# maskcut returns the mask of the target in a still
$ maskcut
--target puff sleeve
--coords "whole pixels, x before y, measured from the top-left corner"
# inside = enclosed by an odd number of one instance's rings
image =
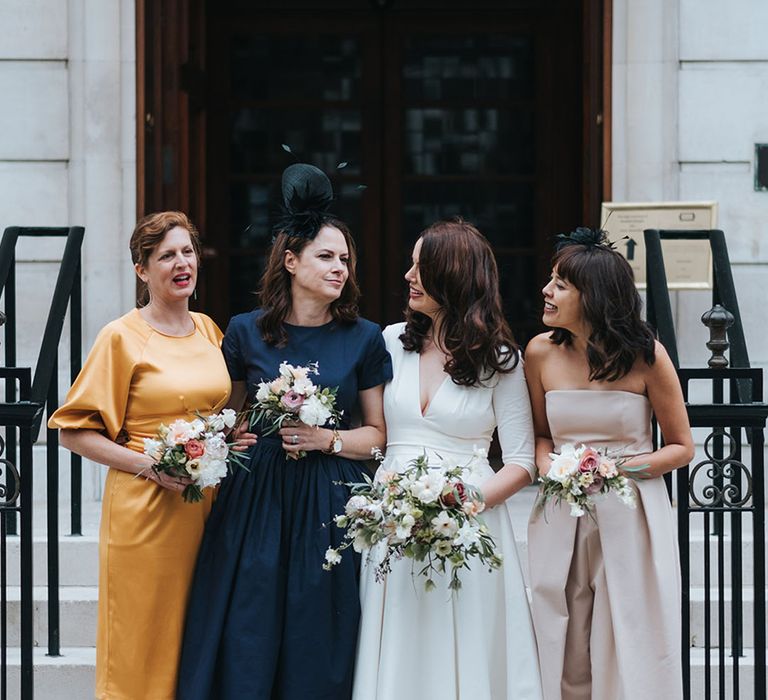
[[[120,330],[112,324],[108,324],[99,334],[78,376],[69,391],[63,405],[57,409],[48,422],[49,428],[74,429],[90,429],[104,432],[111,440],[115,440],[123,425],[133,372],[138,358],[131,351]]]
[[[230,321],[222,342],[221,347],[229,374],[232,381],[245,381],[247,377],[247,369],[243,351],[245,341],[244,332],[245,330],[242,316],[235,316]]]
[[[367,342],[357,369],[358,390],[366,390],[385,383],[392,379],[393,374],[391,357],[386,347],[380,328],[375,323],[370,323],[367,329]]]
[[[511,372],[499,375],[499,379],[493,390],[493,405],[502,452],[502,460],[504,465],[512,463],[519,465],[528,471],[532,482],[536,477],[534,450],[534,434],[531,407],[523,370],[522,357],[517,367]]]

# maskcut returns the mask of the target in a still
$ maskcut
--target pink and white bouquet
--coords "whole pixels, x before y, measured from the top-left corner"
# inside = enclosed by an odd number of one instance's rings
[[[269,435],[278,431],[286,421],[300,421],[310,426],[338,425],[343,413],[335,408],[336,395],[339,388],[320,388],[310,379],[310,375],[318,375],[318,363],[311,363],[307,366],[295,366],[283,361],[280,365],[278,377],[270,381],[258,383],[255,401],[250,410],[251,415],[250,426],[259,423],[268,425],[262,434]],[[307,453],[302,451],[297,455],[302,458]]]
[[[626,460],[612,456],[606,448],[598,449],[583,444],[579,445],[567,443],[561,446],[560,453],[553,453],[549,455],[552,461],[548,473],[540,477],[541,485],[537,506],[542,509],[550,500],[559,503],[565,502],[570,505],[570,515],[575,517],[594,512],[595,498],[600,495],[614,492],[623,503],[633,509],[636,505],[636,496],[628,478],[620,473],[619,469]]]
[[[144,453],[156,460],[151,469],[157,473],[165,473],[174,477],[191,479],[192,483],[188,484],[181,494],[186,502],[196,502],[203,498],[202,490],[217,485],[228,472],[228,462],[239,462],[243,458],[238,453],[230,453],[224,432],[234,427],[237,419],[237,413],[231,409],[224,409],[221,413],[198,417],[190,421],[180,419],[175,421],[168,426],[161,424],[157,432],[157,438],[144,438]]]
[[[436,587],[433,577],[450,569],[449,589],[457,592],[461,586],[459,571],[463,568],[469,569],[469,561],[476,559],[490,570],[500,568],[503,559],[496,551],[496,544],[480,516],[485,506],[481,492],[464,480],[471,471],[474,459],[466,466],[444,464],[439,467],[430,467],[425,454],[410,462],[404,472],[378,471],[374,481],[366,477],[366,484],[349,484],[352,494],[346,505],[345,513],[334,517],[335,525],[346,530],[341,546],[326,550],[324,569],[329,570],[341,561],[341,552],[349,547],[360,553],[367,552],[370,557],[376,547],[377,562],[375,569],[376,580],[383,581],[391,570],[392,561],[406,557],[413,560],[419,574],[425,577],[425,588],[428,592]]]

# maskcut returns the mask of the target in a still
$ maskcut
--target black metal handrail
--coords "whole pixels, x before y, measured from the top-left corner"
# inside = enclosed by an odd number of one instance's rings
[[[5,426],[5,464],[7,468],[5,489],[8,493],[8,480],[14,473],[19,475],[18,502],[0,502],[3,571],[6,570],[6,536],[19,534],[20,580],[20,644],[21,670],[20,691],[22,700],[31,700],[33,696],[33,528],[33,445],[39,433],[47,404],[49,416],[58,406],[58,352],[66,311],[70,307],[70,374],[73,381],[81,368],[81,251],[84,227],[8,227],[0,241],[0,294],[4,295],[5,324],[4,333],[6,367],[0,370],[0,378],[5,380],[5,401],[0,404],[0,425]],[[16,325],[16,244],[21,237],[41,238],[45,237],[66,238],[64,250],[34,372],[29,368],[17,368]],[[58,431],[48,429],[46,450],[47,524],[48,655],[60,655],[59,554],[58,502],[59,482]],[[73,453],[70,458],[71,474],[71,535],[82,535],[82,459]],[[3,700],[7,691],[6,585],[3,581],[0,685]]]
[[[754,677],[751,697],[766,698],[765,555],[764,431],[768,417],[768,404],[763,403],[763,379],[761,369],[715,369],[711,368],[677,370],[687,403],[691,382],[704,380],[711,383],[713,401],[709,404],[686,404],[692,428],[707,428],[710,432],[704,443],[705,459],[676,471],[678,502],[678,533],[681,561],[683,602],[682,609],[684,698],[691,699],[691,663],[690,634],[691,576],[690,527],[692,518],[699,518],[703,529],[704,635],[704,698],[727,697],[726,650],[730,642],[731,698],[738,699],[743,686],[739,660],[744,655],[744,569],[743,534],[744,518],[751,519],[752,538],[753,600],[752,624],[753,628]],[[715,648],[718,662],[717,683],[713,681],[712,658]],[[725,554],[726,526],[730,526],[730,557]],[[730,622],[730,639],[726,639],[726,621]],[[729,587],[731,602],[728,610],[726,592]],[[717,608],[716,620],[712,619],[712,604]],[[709,549],[714,537],[715,555]],[[747,460],[743,453],[744,442],[747,447]],[[726,568],[730,567],[730,581],[726,575]],[[725,402],[725,387],[729,402]]]

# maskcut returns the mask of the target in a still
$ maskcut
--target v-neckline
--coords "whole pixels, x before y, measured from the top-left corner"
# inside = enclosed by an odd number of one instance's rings
[[[429,400],[426,406],[422,410],[421,399],[421,384],[420,363],[421,355],[418,353],[414,353],[416,358],[416,375],[417,375],[415,384],[416,388],[416,393],[417,405],[421,419],[425,419],[426,418],[436,398],[441,391],[447,380],[450,379],[450,375],[443,371],[443,378],[432,396]]]

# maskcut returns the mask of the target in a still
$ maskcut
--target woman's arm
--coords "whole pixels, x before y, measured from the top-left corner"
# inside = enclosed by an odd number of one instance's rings
[[[649,454],[635,456],[625,463],[624,467],[639,467],[647,465],[642,471],[636,472],[629,470],[627,474],[635,478],[650,478],[660,476],[688,463],[693,459],[695,452],[691,431],[681,389],[676,370],[665,349],[660,343],[656,342],[656,362],[647,369],[646,390],[655,416],[665,443],[663,447]]]
[[[95,462],[129,473],[139,475],[153,481],[164,488],[174,491],[183,491],[188,484],[189,480],[175,478],[163,473],[157,473],[151,468],[154,463],[153,459],[147,455],[124,447],[110,440],[99,431],[88,429],[61,429],[60,434],[60,442],[63,447]]]
[[[232,433],[233,440],[230,446],[230,449],[237,452],[245,451],[257,442],[258,437],[256,434],[249,432],[249,420],[244,416],[238,416],[238,421]],[[244,410],[247,398],[247,385],[245,381],[232,381],[232,389],[229,400],[226,407],[236,411],[239,415]]]
[[[535,441],[535,458],[538,474],[546,474],[549,470],[551,460],[549,456],[554,450],[554,443],[552,439],[546,413],[545,389],[542,378],[542,372],[550,342],[547,333],[531,340],[527,348],[525,369],[532,410]]]
[[[534,445],[531,409],[522,363],[510,373],[501,375],[497,384],[494,388],[493,402],[504,466],[484,483],[482,489],[487,507],[492,507],[505,501],[525,486],[529,485],[535,477]]]
[[[362,427],[349,430],[338,431],[343,443],[343,448],[339,455],[350,459],[363,460],[371,458],[371,449],[376,447],[383,451],[386,444],[386,432],[383,408],[383,384],[358,392],[362,416]],[[334,435],[333,430],[300,424],[281,428],[279,432],[283,440],[283,447],[288,454],[314,450],[327,451]],[[293,436],[297,436],[298,442],[294,444]]]

